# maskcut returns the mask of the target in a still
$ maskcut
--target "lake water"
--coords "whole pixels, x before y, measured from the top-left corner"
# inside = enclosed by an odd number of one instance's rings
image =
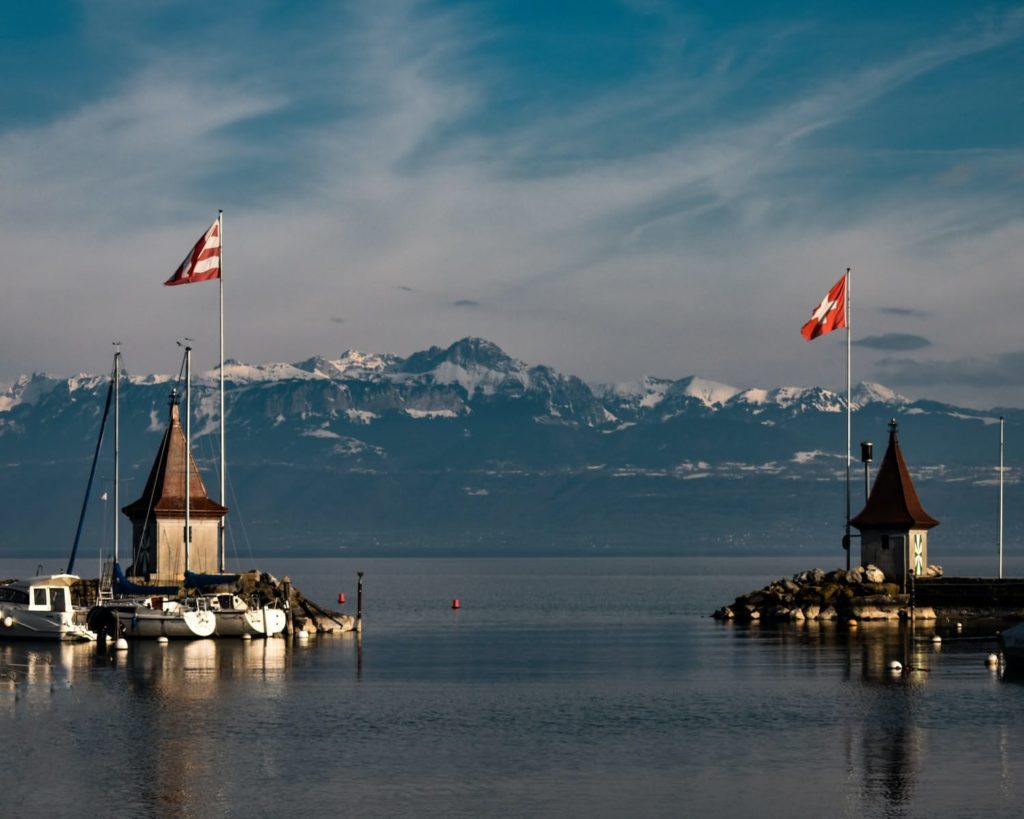
[[[895,625],[740,626],[715,622],[706,615],[737,595],[816,564],[831,569],[837,559],[414,559],[260,560],[261,568],[290,578],[307,595],[330,606],[343,591],[354,613],[357,570],[365,571],[364,633],[316,638],[307,645],[277,640],[135,643],[121,654],[87,645],[0,644],[0,679],[0,780],[5,804],[29,816],[492,816],[1011,817],[1024,811],[1024,685],[986,668],[983,660],[996,646],[991,626],[919,625],[916,635]],[[3,561],[0,576],[33,574],[36,561]],[[891,658],[923,670],[903,675],[887,671]],[[937,650],[930,639],[936,629],[945,639]]]

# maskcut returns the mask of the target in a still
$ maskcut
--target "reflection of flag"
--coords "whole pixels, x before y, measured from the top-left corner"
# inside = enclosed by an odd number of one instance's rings
[[[802,327],[801,332],[805,339],[809,341],[829,332],[846,327],[846,294],[847,278],[845,274],[832,288],[814,311],[810,320]]]
[[[106,501],[108,500],[108,496],[107,492],[105,492],[101,495],[100,500],[102,501]]]
[[[215,279],[220,277],[220,256],[221,252],[219,220],[215,220],[211,226],[195,245],[172,276],[172,277],[163,283],[168,286],[178,285]]]

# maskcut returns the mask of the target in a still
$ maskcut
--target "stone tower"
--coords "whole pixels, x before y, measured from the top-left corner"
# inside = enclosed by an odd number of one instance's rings
[[[169,423],[141,497],[121,510],[132,522],[132,546],[133,562],[128,575],[158,584],[181,584],[186,569],[198,573],[216,573],[218,569],[218,525],[228,509],[209,498],[201,475],[189,449],[181,424],[177,394],[173,392],[170,399]],[[186,462],[190,470],[189,485],[189,513],[191,536],[186,567],[185,530],[185,474]]]
[[[904,588],[910,574],[920,576],[928,565],[928,531],[940,523],[925,511],[917,495],[899,445],[896,421],[890,423],[889,442],[865,508],[850,521],[861,533],[861,565],[873,564],[883,571],[889,581],[898,583]]]

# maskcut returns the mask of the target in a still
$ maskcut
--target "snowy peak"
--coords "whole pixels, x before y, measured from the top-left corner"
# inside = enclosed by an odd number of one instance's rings
[[[7,411],[21,404],[34,404],[42,397],[56,389],[61,380],[53,376],[37,372],[30,376],[22,375],[8,388],[0,394],[0,411]]]
[[[668,400],[695,400],[705,408],[713,409],[724,405],[740,392],[737,388],[718,382],[693,376],[689,376],[675,381],[668,379],[651,376],[646,376],[638,381],[609,385],[595,385],[595,392],[611,400],[624,400],[638,411],[647,411],[655,409]]]
[[[484,339],[468,337],[455,342],[445,349],[435,346],[423,351],[412,354],[400,364],[401,369],[408,373],[424,373],[429,372],[446,363],[468,369],[483,369],[506,373],[527,369],[525,364],[510,357],[497,345]]]
[[[478,392],[487,395],[493,395],[500,390],[509,387],[518,390],[527,388],[531,385],[530,371],[526,364],[507,355],[500,347],[484,339],[468,337],[456,342],[444,349],[435,346],[425,351],[415,353],[403,361],[394,365],[391,370],[414,376],[428,376],[436,384],[458,384],[471,397]]]
[[[852,391],[851,404],[855,409],[860,408],[872,403],[878,403],[890,405],[901,406],[909,404],[909,400],[886,386],[872,382],[861,382]]]
[[[232,359],[224,362],[224,380],[238,384],[258,382],[317,379],[327,377],[320,373],[304,369],[299,365],[283,363],[275,363],[260,365],[248,365]],[[212,381],[217,377],[216,369],[204,373],[203,377]]]
[[[746,405],[763,408],[773,406],[792,412],[802,412],[810,410],[829,413],[845,411],[845,398],[829,390],[818,387],[805,388],[801,387],[782,387],[769,390],[754,388],[738,392],[731,403],[739,405]]]
[[[741,391],[739,389],[714,381],[691,376],[674,383],[669,394],[676,393],[691,398],[695,398],[707,407],[712,408],[723,405],[729,401]]]
[[[338,359],[328,359],[319,355],[294,365],[298,368],[319,377],[335,380],[347,380],[370,379],[383,373],[390,367],[402,361],[400,357],[390,354],[379,355],[352,350],[346,350]]]

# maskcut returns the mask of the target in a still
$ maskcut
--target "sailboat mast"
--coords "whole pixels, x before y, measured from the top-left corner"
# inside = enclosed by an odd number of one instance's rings
[[[189,563],[191,534],[190,517],[190,491],[191,451],[190,422],[191,416],[190,401],[191,387],[190,383],[191,373],[191,353],[192,349],[190,345],[186,345],[185,390],[186,399],[185,420],[185,436],[186,440],[185,455],[184,511],[185,515],[184,532],[184,567],[186,574],[189,570]]]
[[[1004,532],[1003,528],[1004,520],[1004,417],[1000,416],[999,420],[1000,428],[999,463],[999,510],[998,533],[999,561],[998,560],[999,578],[1003,579],[1003,536]]]
[[[225,423],[224,354],[224,293],[223,248],[224,244],[223,229],[223,211],[220,209],[218,217],[218,230],[220,242],[219,250],[220,254],[219,287],[219,347],[220,351],[219,382],[220,414],[220,501],[223,506],[227,506],[226,491]],[[218,560],[220,573],[225,573],[226,529],[226,521],[223,515],[219,521],[218,544]]]
[[[120,505],[119,498],[120,476],[119,408],[119,386],[121,370],[121,361],[120,342],[114,342],[115,347],[113,381],[114,387],[114,481],[113,494],[114,498],[113,511],[114,518],[113,522],[114,536],[113,559],[116,565],[119,560],[119,529]]]

